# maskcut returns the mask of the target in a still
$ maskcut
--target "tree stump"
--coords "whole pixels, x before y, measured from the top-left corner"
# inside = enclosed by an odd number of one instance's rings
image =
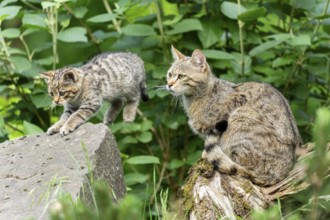
[[[247,218],[252,210],[265,209],[271,205],[276,198],[281,198],[287,195],[293,194],[305,189],[309,186],[309,182],[305,181],[306,173],[306,167],[304,160],[308,158],[312,155],[313,143],[308,143],[297,149],[297,160],[294,167],[286,178],[275,185],[268,187],[262,187],[255,185],[249,180],[238,176],[223,174],[213,170],[213,166],[203,159],[199,160],[189,171],[187,180],[180,193],[183,202],[183,206],[186,214],[190,220],[201,219],[205,220],[222,219],[234,219],[238,216]]]

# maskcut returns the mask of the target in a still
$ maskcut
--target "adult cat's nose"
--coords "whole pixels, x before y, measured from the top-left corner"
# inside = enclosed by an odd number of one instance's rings
[[[166,86],[166,88],[169,92],[170,91],[172,86],[173,86],[173,82],[172,84],[170,83],[169,82]]]
[[[170,88],[174,85],[175,81],[173,80],[169,80],[167,83],[167,87]]]

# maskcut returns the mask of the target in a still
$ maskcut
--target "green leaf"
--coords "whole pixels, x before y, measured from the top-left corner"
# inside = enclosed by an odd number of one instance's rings
[[[178,22],[182,19],[183,15],[179,15],[175,16],[172,20],[165,20],[163,21],[163,25],[168,26],[172,25]]]
[[[201,160],[202,151],[196,151],[193,153],[189,154],[187,158],[187,162],[186,163],[190,165],[192,165],[196,163],[200,158]]]
[[[246,12],[246,9],[242,6],[235,3],[224,1],[221,5],[221,10],[223,14],[229,18],[234,19],[236,20],[240,14]]]
[[[7,87],[6,85],[0,85],[0,92],[4,91]]]
[[[25,57],[19,56],[13,56],[12,58],[11,56],[11,61],[12,61],[15,67],[15,71],[18,71],[16,72],[21,73],[26,70],[30,69],[32,65],[31,66],[31,62],[26,59]]]
[[[313,156],[309,160],[309,165],[307,171],[308,175],[317,175],[315,177],[321,180],[327,173],[329,166],[330,160],[329,162],[328,146],[327,144],[330,139],[330,113],[329,108],[323,107],[316,110],[316,115],[315,124],[313,128],[313,139],[315,143],[315,147],[313,152]]]
[[[289,42],[292,46],[307,46],[311,45],[311,37],[308,35],[299,35],[301,36],[297,36],[291,39]]]
[[[12,19],[17,15],[21,8],[20,6],[8,6],[0,8],[0,19],[1,17],[0,21],[3,20],[8,19]]]
[[[76,7],[73,9],[73,13],[76,17],[80,19],[84,17],[88,10],[86,7],[82,6],[78,7]]]
[[[258,8],[246,11],[247,12],[241,13],[242,14],[238,15],[238,19],[244,22],[246,22],[253,21],[260,17],[264,16],[266,12],[266,9],[263,7],[259,8]]]
[[[233,53],[233,55],[235,59],[231,61],[232,65],[232,67],[235,73],[241,74],[243,72],[242,67],[244,67],[244,72],[245,74],[250,72],[251,71],[251,67],[252,61],[251,57],[246,55],[244,57],[244,66],[242,65],[242,61],[241,54],[237,53]]]
[[[58,34],[57,38],[62,41],[65,42],[86,42],[88,41],[86,36],[86,31],[84,28],[80,27],[73,27],[67,29],[62,32],[58,33]]]
[[[141,131],[146,131],[151,129],[153,125],[153,122],[150,120],[144,120],[141,125]]]
[[[49,107],[51,105],[52,101],[52,99],[47,95],[49,94],[45,93],[43,94],[38,94],[32,95],[30,96],[33,103],[37,108],[42,108]]]
[[[141,127],[142,126],[138,123],[126,123],[124,122],[120,125],[122,125],[121,128],[121,133],[126,134],[132,133],[133,132],[140,131]]]
[[[42,8],[43,9],[45,9],[50,7],[57,6],[57,3],[48,1],[43,1],[41,2]]]
[[[126,136],[121,140],[121,144],[134,144],[138,143],[138,140],[135,138],[131,136]]]
[[[67,28],[70,24],[71,20],[70,19],[66,19],[60,22],[61,26],[63,29]]]
[[[290,34],[286,34],[288,33],[282,34],[282,33],[280,34],[276,34],[267,36],[266,38],[272,39],[275,40],[279,40],[284,41],[288,40],[292,38],[292,35]]]
[[[156,35],[156,34],[153,28],[150,26],[142,24],[128,24],[122,28],[123,33],[127,35],[134,36],[145,36]]]
[[[25,30],[22,34],[22,36],[26,36],[36,32],[40,30],[33,28],[29,28]]]
[[[206,57],[212,59],[227,60],[231,60],[235,59],[234,56],[226,52],[215,50],[202,50],[202,51]]]
[[[171,170],[173,170],[181,167],[185,164],[182,160],[176,159],[172,159],[168,165],[168,168]]]
[[[275,59],[272,64],[272,67],[275,68],[287,65],[291,65],[295,60],[294,58],[288,57],[279,57]]]
[[[20,30],[15,28],[9,28],[2,31],[2,36],[6,38],[18,38],[20,34]]]
[[[101,14],[90,18],[86,21],[93,23],[102,23],[112,21],[116,16],[114,14],[104,13],[106,14]]]
[[[200,21],[196,19],[185,19],[180,22],[174,25],[173,24],[173,29],[167,32],[167,34],[171,35],[183,33],[193,31],[202,31],[203,29],[202,25]]]
[[[203,20],[202,23],[203,31],[199,31],[198,33],[198,37],[201,42],[202,42],[203,46],[203,48],[207,48],[220,41],[223,31],[219,27],[218,23],[214,20],[218,18],[215,18],[211,17],[206,20]]]
[[[23,122],[24,132],[26,135],[37,134],[43,133],[43,130],[39,127],[38,126],[24,120]]]
[[[0,115],[0,140],[3,136],[4,138],[7,134],[7,131],[6,131],[4,118]]]
[[[136,137],[139,141],[143,143],[147,143],[151,141],[152,139],[152,134],[149,132],[144,132],[142,133]]]
[[[12,3],[17,2],[17,0],[3,0],[2,2],[1,0],[0,7],[1,8],[5,6]]]
[[[269,41],[259,45],[259,46],[256,47],[252,49],[249,53],[250,56],[255,56],[273,47],[274,47],[279,44],[283,42],[282,40],[276,40],[272,41]]]
[[[24,14],[22,21],[23,25],[26,27],[31,27],[36,28],[47,29],[47,25],[44,18],[41,16],[33,14]]]
[[[131,157],[125,161],[128,163],[131,164],[159,164],[160,162],[158,157],[146,155],[140,155],[142,156],[137,156]]]
[[[129,173],[124,175],[124,179],[127,187],[128,186],[129,186],[140,183],[140,184],[146,182],[148,180],[149,176],[144,174],[138,173]]]
[[[45,57],[34,61],[36,64],[43,65],[48,66],[46,65],[51,65],[54,61],[54,57],[52,56],[47,56],[49,57]]]

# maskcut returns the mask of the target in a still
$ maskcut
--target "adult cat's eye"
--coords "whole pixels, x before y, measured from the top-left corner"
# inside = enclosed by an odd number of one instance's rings
[[[179,74],[178,77],[178,79],[182,79],[186,76],[184,75],[183,75]]]

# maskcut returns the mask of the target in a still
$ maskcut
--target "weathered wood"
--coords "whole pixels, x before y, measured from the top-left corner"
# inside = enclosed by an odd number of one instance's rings
[[[190,220],[201,219],[205,220],[220,219],[236,219],[237,216],[243,217],[247,217],[252,210],[259,209],[264,209],[270,206],[274,200],[296,193],[308,187],[309,183],[306,179],[306,169],[304,160],[312,155],[313,143],[307,143],[299,148],[297,152],[297,161],[294,167],[286,178],[275,185],[268,187],[260,187],[254,184],[249,180],[242,177],[223,174],[213,170],[212,166],[204,160],[199,160],[190,170],[186,183],[181,191],[181,195],[183,202],[185,212]]]

